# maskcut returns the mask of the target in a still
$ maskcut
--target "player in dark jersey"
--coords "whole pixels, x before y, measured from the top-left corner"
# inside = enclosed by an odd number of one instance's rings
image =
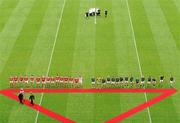
[[[156,79],[154,78],[152,78],[152,84],[155,88],[156,84]]]
[[[96,15],[99,16],[101,16],[101,10],[99,9],[97,9]]]
[[[164,80],[164,76],[162,74],[160,77],[160,84],[159,82],[161,88],[163,85]]]
[[[134,82],[133,81],[134,79],[131,75],[130,80],[130,87],[133,87]]]
[[[107,83],[106,81],[107,84],[108,89],[111,83],[111,80],[109,76],[107,78]]]
[[[90,17],[89,16],[89,12],[86,12],[85,15],[86,18]]]
[[[170,86],[173,87],[174,85],[174,77],[171,76],[170,79]]]
[[[101,82],[102,80],[102,86],[100,87],[105,88],[106,86],[106,79],[102,78]]]
[[[115,79],[116,82],[115,83],[116,87],[119,87],[119,81],[120,81],[119,77],[116,77],[116,81]]]
[[[92,77],[91,80],[91,84],[92,88],[96,88],[96,81],[95,77]]]
[[[136,78],[136,87],[139,87],[139,80],[140,79]]]
[[[114,89],[115,86],[115,78],[113,76],[111,79],[111,84]]]
[[[150,76],[149,75],[147,82],[147,86],[150,87],[152,83],[152,80]]]
[[[128,86],[128,82],[129,78],[127,77],[124,78],[125,81],[124,85],[127,86]]]
[[[145,77],[143,77],[145,76],[141,77],[141,82],[140,86],[143,87],[145,86]]]
[[[101,82],[102,78],[100,77],[96,77],[96,87],[99,88],[101,87],[102,81]]]
[[[124,81],[123,77],[120,77],[120,86],[123,87],[123,81]]]
[[[108,13],[108,11],[106,10],[103,12],[105,13],[105,17],[107,17]]]

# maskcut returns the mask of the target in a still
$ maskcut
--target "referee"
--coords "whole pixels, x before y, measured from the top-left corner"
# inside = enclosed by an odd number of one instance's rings
[[[30,97],[29,98],[30,101],[32,106],[34,105],[35,96],[31,93]]]

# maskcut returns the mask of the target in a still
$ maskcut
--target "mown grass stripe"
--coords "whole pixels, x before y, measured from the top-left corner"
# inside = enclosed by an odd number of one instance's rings
[[[162,74],[165,75],[166,79],[165,81],[167,82],[171,73],[171,71],[174,71],[176,73],[180,73],[176,70],[178,70],[180,66],[174,66],[176,65],[170,63],[174,62],[177,62],[178,64],[179,59],[178,50],[176,47],[176,45],[172,35],[170,31],[165,17],[157,0],[153,0],[149,1],[147,0],[143,0],[143,1],[145,8],[146,13],[149,20],[154,37],[160,57],[161,63],[163,67],[164,70]],[[179,106],[172,104],[174,103],[173,100],[175,100],[171,97],[167,99],[166,98],[165,103],[162,104],[160,103],[152,107],[152,112],[153,118],[155,122],[169,122],[173,121],[174,122],[178,122],[178,116],[177,112],[179,112]],[[165,117],[161,119],[160,120],[158,115],[157,117],[157,114],[161,114],[161,112],[165,112],[161,115],[169,115],[173,113],[174,116],[170,118]],[[179,81],[178,75],[174,74],[172,75],[175,76],[177,82],[178,81]],[[172,108],[169,108],[168,112],[164,111],[167,110],[162,107],[168,107],[170,106]],[[163,27],[163,32],[162,30]]]
[[[77,24],[76,36],[74,46],[73,55],[73,59],[71,73],[72,76],[80,76],[80,74],[83,78],[83,85],[86,87],[90,87],[90,80],[91,76],[94,76],[94,64],[95,50],[94,52],[95,44],[95,25],[91,20],[95,18],[90,18],[86,19],[82,14],[82,13],[87,11],[88,7],[89,9],[94,2],[95,1],[90,0],[86,1],[82,0],[78,0],[79,4],[76,6],[79,8],[79,12],[77,16],[78,23]],[[67,116],[81,123],[87,122],[93,122],[94,110],[94,94],[69,94],[68,97],[66,113]],[[78,104],[80,100],[81,104]]]
[[[11,53],[11,51],[21,30],[26,19],[26,18],[31,10],[31,8],[33,4],[34,0],[30,0],[24,1],[25,0],[20,0],[19,3],[16,8],[13,12],[11,16],[7,22],[5,28],[4,26],[4,30],[0,33],[0,66],[0,73],[2,73],[6,71],[4,74],[8,74],[8,71],[5,70],[4,68],[7,63],[9,57]],[[0,77],[1,82],[0,87],[7,87],[9,83],[8,84],[8,80],[7,76],[3,76],[3,75],[3,73],[1,79]],[[20,15],[19,12],[21,11],[22,11]],[[23,12],[22,10],[23,8]],[[18,21],[17,19],[18,17]]]
[[[163,69],[162,65],[161,64],[160,59],[155,41],[149,24],[149,21],[146,14],[141,0],[129,0],[129,4],[132,18],[134,28],[135,36],[136,36],[137,46],[141,63],[144,77],[145,76],[159,76],[159,73],[161,73]],[[139,28],[139,25],[141,25],[141,28]],[[149,64],[149,61],[151,61],[151,64]],[[152,59],[156,59],[157,60],[152,60]]]
[[[10,17],[12,12],[13,12],[17,5],[19,1],[20,0],[4,0],[0,5],[0,33],[2,31],[6,23]]]
[[[42,5],[42,1],[36,0],[32,7],[30,12],[26,19],[26,20],[22,29],[18,36],[14,45],[11,51],[12,51],[7,62],[6,63],[6,67],[5,65],[4,70],[2,73],[3,77],[7,80],[10,74],[11,75],[16,74],[16,75],[20,74],[24,74],[28,63],[29,57],[33,48],[34,42],[36,41],[36,37],[38,32],[41,27],[41,20],[43,17],[44,12],[46,9],[46,7],[48,4],[46,0],[44,5]],[[14,115],[6,115],[9,116],[9,121],[7,120],[9,122],[13,122],[10,120],[14,119],[12,120],[14,121],[15,118],[10,118],[13,117]],[[17,108],[13,108],[11,107],[12,108],[9,112],[14,112],[13,110]],[[33,19],[37,16],[39,16],[39,18]],[[39,8],[40,4],[42,6]],[[12,104],[14,104],[13,101]]]
[[[159,0],[159,3],[162,10],[166,19],[168,25],[171,33],[172,34],[174,39],[176,42],[176,44],[180,52],[180,12],[178,10],[176,6],[172,0]]]

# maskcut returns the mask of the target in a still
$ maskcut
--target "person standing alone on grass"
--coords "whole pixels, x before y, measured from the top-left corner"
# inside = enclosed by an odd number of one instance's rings
[[[34,104],[35,96],[31,93],[30,97],[29,98],[30,102],[33,107]]]

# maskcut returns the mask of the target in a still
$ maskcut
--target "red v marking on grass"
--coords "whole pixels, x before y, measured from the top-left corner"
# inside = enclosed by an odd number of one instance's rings
[[[126,112],[104,122],[107,123],[116,123],[122,121],[122,120],[131,116],[138,112],[139,112],[148,107],[170,96],[175,93],[176,93],[176,89],[27,89],[23,90],[26,92],[41,93],[161,93],[160,95],[150,100],[131,109]],[[75,123],[75,121],[69,119],[63,116],[45,108],[37,104],[36,104],[33,106],[31,106],[30,102],[27,100],[25,100],[24,103],[25,105],[38,111],[48,116],[64,123]],[[10,89],[8,90],[0,90],[0,94],[2,94],[8,97],[17,101],[18,101],[18,97],[13,93],[17,93],[20,91],[16,89]]]

